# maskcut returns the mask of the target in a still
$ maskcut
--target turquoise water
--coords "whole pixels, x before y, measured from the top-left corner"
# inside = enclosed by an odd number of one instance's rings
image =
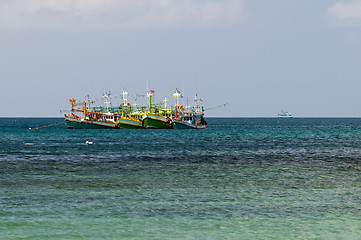
[[[250,119],[242,118],[226,119],[208,118],[209,128],[204,130],[152,130],[148,129],[122,130],[67,130],[63,124],[31,131],[29,127],[42,126],[62,121],[62,119],[4,118],[0,120],[0,239],[361,239],[361,119]],[[86,145],[84,141],[92,141],[93,145]]]

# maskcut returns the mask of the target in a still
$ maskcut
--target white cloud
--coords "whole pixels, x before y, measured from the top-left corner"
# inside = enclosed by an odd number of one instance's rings
[[[328,9],[328,13],[338,21],[344,23],[361,23],[361,0],[353,0],[345,2],[343,1],[338,2],[333,5]]]
[[[105,27],[109,28],[120,27],[171,27],[184,26],[197,27],[217,25],[233,25],[241,23],[244,17],[244,0],[134,0],[2,0],[0,3],[0,28],[15,29],[20,29],[44,27],[76,27],[101,28]]]

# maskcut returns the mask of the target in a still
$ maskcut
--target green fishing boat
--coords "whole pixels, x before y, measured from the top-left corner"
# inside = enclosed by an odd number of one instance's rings
[[[130,104],[127,99],[128,93],[126,90],[123,90],[121,94],[122,98],[122,102],[119,108],[119,113],[122,115],[118,117],[118,127],[121,128],[131,129],[144,128],[142,122],[143,117],[144,113],[141,112],[136,110],[136,108],[133,108]]]
[[[118,120],[118,126],[121,128],[133,129],[144,128],[143,123],[143,117],[146,114],[140,111],[136,111],[131,113],[125,117],[119,117]]]
[[[146,128],[166,129],[171,129],[172,127],[172,123],[170,118],[167,118],[159,114],[155,113],[147,113],[144,115],[143,122],[143,126]]]
[[[122,118],[122,117],[118,119],[118,127],[120,128],[133,129],[144,128],[142,124],[142,122],[134,120],[135,119],[129,118]]]
[[[173,128],[172,127],[172,125],[171,118],[167,116],[167,112],[158,108],[154,107],[152,104],[152,97],[155,92],[154,90],[149,90],[151,91],[148,91],[147,95],[149,99],[148,104],[148,111],[144,114],[143,121],[143,127],[146,128],[167,129]]]

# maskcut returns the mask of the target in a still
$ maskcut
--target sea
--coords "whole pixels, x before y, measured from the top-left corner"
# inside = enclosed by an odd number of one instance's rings
[[[361,239],[361,118],[298,118],[288,119],[266,118],[206,118],[209,127],[203,130],[141,129],[66,129],[63,118],[0,118],[0,239],[189,239]],[[85,144],[87,140],[93,144]]]

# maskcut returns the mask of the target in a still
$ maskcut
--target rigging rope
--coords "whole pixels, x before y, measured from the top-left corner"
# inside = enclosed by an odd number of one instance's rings
[[[64,121],[61,122],[49,125],[42,126],[38,127],[30,128],[28,129],[37,129],[49,127],[57,125],[64,123]]]
[[[211,110],[223,107],[225,107],[229,104],[227,103],[226,103],[216,106],[208,108],[203,111],[206,111]]]

